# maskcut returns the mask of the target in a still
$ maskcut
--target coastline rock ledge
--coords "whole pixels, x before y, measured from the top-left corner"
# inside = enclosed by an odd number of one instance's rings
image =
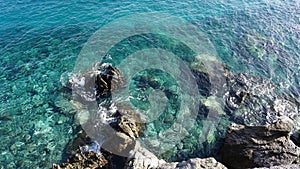
[[[292,122],[287,119],[280,119],[277,123],[261,126],[247,126],[236,124],[232,124],[227,132],[227,133],[223,147],[221,149],[221,154],[222,158],[221,162],[227,166],[227,167],[235,169],[242,168],[267,167],[285,165],[298,164],[299,162],[300,148],[295,145],[290,138],[290,133],[292,129]]]

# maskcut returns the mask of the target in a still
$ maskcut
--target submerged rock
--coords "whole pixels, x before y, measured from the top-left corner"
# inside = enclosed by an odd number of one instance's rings
[[[227,76],[227,86],[229,86],[228,91],[225,95],[226,103],[226,109],[230,116],[232,116],[233,121],[237,123],[249,125],[251,126],[268,124],[266,123],[270,122],[274,122],[271,120],[267,122],[267,117],[270,109],[272,100],[274,100],[276,96],[275,91],[274,93],[275,88],[270,80],[265,79],[257,77],[249,76],[243,73],[235,74],[229,73]]]
[[[94,112],[87,109],[78,114],[78,116],[84,129],[100,143],[90,146],[85,146],[87,150],[99,150],[98,146],[110,153],[125,156],[129,156],[126,168],[204,168],[227,168],[219,163],[213,158],[202,159],[198,158],[189,159],[189,154],[193,153],[198,155],[192,157],[203,157],[198,154],[210,152],[220,136],[220,132],[217,128],[220,117],[227,117],[228,114],[234,122],[247,125],[249,126],[237,125],[232,125],[228,132],[222,152],[224,163],[231,167],[236,168],[267,166],[282,164],[290,164],[294,162],[298,162],[299,150],[289,138],[289,134],[292,125],[281,120],[282,117],[288,117],[292,120],[298,113],[297,105],[289,100],[279,96],[272,82],[263,78],[250,76],[244,73],[234,74],[228,71],[225,66],[214,60],[203,60],[204,56],[200,56],[205,63],[191,65],[192,70],[197,80],[201,96],[201,101],[203,105],[203,109],[209,113],[199,116],[198,126],[189,131],[183,131],[192,133],[193,137],[185,139],[174,148],[164,154],[166,158],[174,154],[178,160],[182,152],[186,161],[169,163],[159,158],[141,146],[137,139],[140,135],[143,128],[141,122],[139,114],[132,108],[126,104],[110,103],[109,107],[100,104]],[[84,109],[84,102],[89,101],[99,101],[100,98],[109,96],[111,92],[117,90],[123,86],[125,82],[121,72],[109,64],[104,64],[100,66],[96,65],[85,73],[72,74],[68,83],[76,94],[83,98],[83,104],[76,104],[79,109]],[[136,79],[142,81],[149,81],[149,85],[153,87],[159,88],[160,84],[154,79]],[[165,149],[170,149],[156,140],[150,142],[155,147]],[[173,134],[168,137],[159,139],[173,143]],[[157,134],[156,125],[150,125],[146,127],[153,129],[152,133]],[[200,135],[205,138],[205,142],[199,142],[196,136]],[[173,118],[169,113],[166,119],[172,122]],[[203,151],[204,143],[208,147],[208,151]],[[166,92],[167,99],[170,97],[171,92]],[[200,127],[207,129],[201,132]],[[136,83],[144,87],[144,83]],[[208,120],[202,118],[211,118],[208,124]],[[165,126],[167,121],[163,121]],[[265,126],[260,125],[270,124]]]
[[[205,98],[201,101],[210,111],[215,109],[222,114],[222,109],[230,116],[230,120],[236,123],[251,126],[256,126],[275,123],[280,118],[287,117],[293,120],[298,116],[299,112],[298,108],[300,104],[297,100],[288,98],[282,93],[280,93],[281,90],[273,83],[272,79],[267,79],[257,76],[252,76],[245,73],[240,73],[236,74],[230,71],[221,63],[213,57],[208,55],[200,55],[196,57],[196,62],[191,64],[191,68],[197,81],[200,93]],[[215,106],[213,107],[208,104],[212,99],[210,98],[216,98],[213,100],[218,100],[220,106]]]
[[[226,90],[226,75],[228,70],[227,69],[225,65],[220,62],[213,56],[208,55],[206,54],[202,54],[204,55],[199,55],[195,57],[196,61],[191,64],[191,68],[194,75],[195,76],[199,91],[201,95],[207,97],[213,95],[220,97],[224,96],[223,95]]]
[[[297,109],[299,103],[290,101],[279,93],[278,94],[277,89],[271,80],[258,77],[250,76],[244,73],[234,74],[229,72],[227,75],[227,86],[229,86],[228,91],[225,95],[226,104],[225,109],[230,116],[232,121],[236,123],[242,124],[250,126],[256,126],[275,123],[278,119],[282,118],[287,117],[293,120],[298,116],[298,107]]]
[[[234,168],[268,167],[279,165],[286,165],[293,164],[299,162],[300,148],[295,145],[291,140],[289,135],[292,129],[292,125],[290,121],[281,119],[274,124],[271,124],[263,126],[247,126],[235,124],[231,125],[227,133],[224,144],[221,150],[222,162],[228,166]]]
[[[88,145],[91,141],[91,140],[87,135],[85,131],[80,128],[77,132],[73,139],[68,143],[64,151],[64,155],[66,156],[70,156],[73,155],[80,150],[80,147],[83,146]]]

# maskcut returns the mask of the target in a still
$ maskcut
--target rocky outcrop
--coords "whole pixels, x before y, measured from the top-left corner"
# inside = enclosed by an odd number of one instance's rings
[[[101,65],[99,63],[95,63],[95,65],[85,72],[83,73],[69,73],[65,76],[62,76],[61,79],[62,85],[71,89],[72,89],[73,93],[75,93],[79,96],[86,101],[94,101],[100,98],[110,96],[110,95],[112,91],[116,91],[125,85],[125,80],[120,71],[116,68],[111,65],[112,64],[105,63]]]
[[[138,115],[130,106],[123,104],[115,104],[117,105],[113,105],[108,109],[109,113],[107,114],[112,114],[112,118],[117,119],[109,124],[114,130],[114,131],[110,133],[105,134],[112,138],[106,141],[104,141],[102,147],[107,150],[111,152],[116,153],[123,156],[127,156],[128,154],[132,149],[135,144],[136,140],[139,136],[142,130],[142,128],[140,120]]]
[[[68,157],[75,154],[79,150],[81,146],[88,145],[91,141],[91,139],[89,138],[84,130],[81,129],[83,128],[78,127],[77,132],[76,130],[77,134],[73,137],[75,138],[69,142],[66,147],[64,151],[64,156],[66,156]]]
[[[213,60],[205,62],[211,66],[197,65],[191,65],[194,74],[197,78],[200,94],[205,97],[201,100],[204,106],[219,116],[224,116],[229,115],[230,119],[239,124],[233,124],[227,133],[224,146],[221,151],[223,162],[230,167],[235,168],[267,167],[278,165],[288,165],[298,162],[300,149],[291,141],[289,134],[292,129],[292,124],[287,121],[281,120],[283,116],[292,119],[297,115],[298,111],[296,104],[292,101],[285,98],[281,97],[276,94],[274,85],[268,80],[262,78],[250,76],[243,73],[238,74],[234,74],[228,71],[224,65],[219,64]],[[125,81],[120,71],[111,65],[107,64],[97,65],[97,64],[85,73],[80,73],[72,74],[69,78],[68,83],[71,88],[80,98],[75,97],[75,101],[81,104],[74,104],[83,113],[79,113],[78,118],[83,128],[92,139],[98,139],[88,145],[83,147],[79,145],[81,140],[76,141],[77,143],[70,152],[72,153],[74,148],[80,147],[81,153],[73,155],[66,163],[60,166],[56,165],[54,167],[68,167],[97,168],[96,164],[101,164],[98,168],[105,167],[108,162],[100,155],[100,146],[102,154],[104,151],[111,156],[120,156],[129,157],[126,163],[126,168],[140,169],[147,168],[159,168],[163,169],[184,168],[226,168],[224,165],[218,162],[213,158],[199,159],[201,158],[193,158],[186,161],[168,163],[141,146],[137,139],[142,131],[142,126],[139,114],[127,105],[119,103],[108,103],[112,91],[116,91],[124,85]],[[97,100],[98,111],[89,111],[88,107],[83,104]],[[150,78],[142,81],[147,81],[152,88],[160,88],[160,84],[156,83],[157,81]],[[214,130],[210,130],[207,139],[209,143],[215,141]],[[203,144],[196,138],[194,143],[187,147],[186,152],[191,153],[188,148]],[[180,151],[173,151],[177,158]],[[90,151],[97,152],[88,157]],[[174,93],[165,93],[169,100],[169,95]],[[113,158],[105,156],[110,162]],[[154,143],[162,148],[166,147],[161,145]],[[144,87],[145,83],[139,85]],[[182,143],[182,148],[186,145]],[[169,141],[173,142],[168,136]]]
[[[112,92],[110,91],[115,91],[122,87],[124,85],[125,81],[124,77],[123,77],[121,72],[110,64],[102,64],[95,72],[96,79],[95,79],[97,95],[99,97],[101,97],[101,95],[107,95],[105,94]]]
[[[157,169],[205,169],[209,168],[214,169],[216,168],[221,169],[227,169],[224,165],[218,162],[213,158],[204,158],[206,159],[197,158],[189,159],[188,161],[176,162],[172,162],[168,163],[162,159],[158,159],[155,155],[146,149],[142,147],[137,143],[135,147],[130,153],[131,153],[129,159],[125,168],[128,169],[146,169],[150,168]]]
[[[295,145],[290,139],[290,133],[292,129],[292,124],[289,120],[283,119],[279,119],[276,123],[263,126],[247,126],[235,124],[232,124],[229,129],[223,146],[221,150],[222,162],[228,166],[234,168],[244,168],[263,167],[267,167],[279,165],[287,165],[299,162],[300,148]]]
[[[129,150],[130,152],[135,144],[135,140],[127,135],[121,132],[116,132],[115,135],[114,139],[112,139],[103,143],[102,148],[106,150],[107,151],[120,155],[124,156],[128,156]]]
[[[194,158],[187,160],[189,161],[177,162],[171,163],[167,163],[157,168],[162,169],[228,169],[224,165],[219,162],[217,162],[214,158],[210,157],[212,158],[203,158],[205,159],[198,158]]]
[[[220,62],[213,56],[207,55],[208,54],[203,54],[195,57],[196,61],[191,64],[191,68],[192,72],[196,78],[197,79],[195,79],[198,85],[199,93],[203,96],[207,97],[213,95],[221,97],[223,96],[225,91],[226,91],[226,75],[228,71],[225,65]]]
[[[153,168],[157,168],[161,165],[165,163],[167,163],[163,160],[159,159],[152,153],[146,149],[144,148],[137,142],[135,146],[132,150],[129,155],[127,164],[125,168],[128,169],[136,169]]]
[[[100,154],[98,154],[94,152],[86,152],[84,153],[77,153],[70,157],[69,158],[66,163],[60,164],[62,165],[54,164],[53,163],[52,169],[109,169],[111,168],[109,165],[107,160]]]
[[[123,104],[118,104],[116,105],[117,111],[120,115],[120,117],[117,122],[119,127],[121,128],[122,132],[126,133],[128,135],[133,138],[138,138],[142,130],[142,128],[139,116],[138,115],[130,106]]]
[[[200,55],[196,57],[197,62],[193,63],[191,66],[192,71],[196,79],[199,89],[200,94],[206,98],[213,97],[219,98],[221,105],[226,113],[230,116],[230,120],[236,123],[251,126],[256,126],[275,123],[280,117],[287,117],[294,120],[298,113],[299,102],[280,93],[281,90],[276,87],[271,79],[269,79],[257,76],[253,76],[246,73],[234,73],[229,71],[226,67],[218,61],[212,59],[212,57],[204,55]],[[211,110],[213,108],[207,107]]]
[[[268,167],[254,168],[252,169],[299,169],[300,167],[300,165],[298,164],[293,164],[289,165],[284,165],[276,166]]]

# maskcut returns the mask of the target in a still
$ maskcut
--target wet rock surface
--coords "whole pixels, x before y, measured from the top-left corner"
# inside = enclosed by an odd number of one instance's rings
[[[111,140],[103,143],[103,145],[102,145],[105,150],[108,151],[115,153],[119,155],[126,156],[124,157],[128,156],[129,151],[131,150],[135,143],[135,140],[132,138],[128,136],[124,133],[120,132],[116,132],[115,135],[114,139]]]
[[[263,125],[269,122],[267,118],[268,114],[270,114],[269,109],[271,101],[274,100],[274,87],[270,81],[261,78],[248,76],[248,75],[240,73],[241,74],[235,74],[229,73],[227,76],[227,85],[229,86],[228,91],[225,95],[226,103],[226,109],[233,121],[240,124],[244,124],[253,126],[258,125]]]
[[[134,145],[136,140],[139,136],[142,130],[142,128],[139,117],[135,111],[129,106],[124,104],[113,104],[109,109],[105,109],[110,112],[105,114],[111,114],[111,116],[106,118],[111,118],[114,120],[108,120],[106,124],[110,126],[103,126],[101,127],[106,127],[110,130],[102,132],[104,131],[101,128],[102,136],[107,137],[103,139],[103,143],[102,147],[108,151],[112,152],[117,153],[120,155],[127,156],[129,151]]]
[[[233,122],[250,126],[256,126],[275,123],[279,119],[285,117],[290,118],[292,121],[298,114],[298,107],[299,103],[288,98],[278,93],[277,89],[274,85],[271,80],[266,79],[259,77],[250,76],[244,73],[234,74],[228,72],[227,77],[227,82],[228,90],[225,95],[225,109],[228,114]]]
[[[292,129],[292,125],[290,121],[282,119],[273,124],[262,126],[247,126],[235,124],[232,124],[229,129],[226,137],[225,142],[221,150],[222,158],[222,162],[228,166],[232,168],[244,168],[263,167],[267,167],[279,165],[287,165],[299,162],[300,148],[295,145],[290,139],[290,133]]]
[[[92,141],[91,140],[87,135],[85,131],[80,127],[78,127],[77,131],[78,133],[73,137],[75,138],[71,140],[67,145],[64,151],[64,156],[66,156],[68,157],[75,154],[80,148],[80,147],[88,144]],[[66,160],[65,158],[64,160]]]
[[[71,89],[72,89],[73,93],[75,93],[83,99],[87,101],[94,101],[101,98],[110,96],[110,95],[112,91],[116,91],[121,88],[125,84],[125,80],[121,72],[110,64],[104,64],[100,65],[100,63],[95,63],[95,65],[85,72],[83,73],[70,73],[66,75],[67,77],[62,76],[61,81],[63,85]]]

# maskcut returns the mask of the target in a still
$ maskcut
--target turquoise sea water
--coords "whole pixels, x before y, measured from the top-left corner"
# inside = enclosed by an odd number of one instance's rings
[[[120,17],[143,12],[163,12],[186,19],[186,21],[194,25],[207,35],[217,51],[217,59],[226,65],[232,72],[242,72],[261,77],[271,79],[280,91],[299,100],[300,94],[299,74],[300,70],[300,2],[291,0],[285,1],[254,0],[244,1],[235,0],[227,1],[223,0],[199,1],[192,0],[187,2],[177,1],[142,1],[138,2],[129,0],[121,1],[90,1],[86,2],[73,0],[67,2],[52,0],[46,2],[26,0],[22,1],[0,1],[0,65],[1,69],[0,80],[1,84],[0,90],[0,168],[49,168],[54,162],[58,163],[62,160],[65,147],[76,132],[75,110],[67,100],[70,92],[63,88],[60,81],[61,74],[72,71],[77,58],[84,44],[93,33],[106,24]]]

